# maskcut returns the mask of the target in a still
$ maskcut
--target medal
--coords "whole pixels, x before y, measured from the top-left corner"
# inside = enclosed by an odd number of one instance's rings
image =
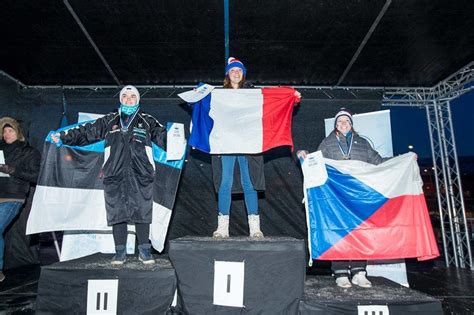
[[[345,153],[341,145],[339,136],[337,134],[336,136],[338,143],[339,148],[341,152],[342,158],[342,160],[349,160],[351,159],[350,154],[352,147],[354,136],[353,134],[352,134],[350,143],[347,150],[347,154],[346,151]]]
[[[120,118],[121,132],[124,133],[128,133],[128,129],[131,123],[135,117],[138,112],[138,109],[128,121],[128,122],[126,125],[123,121],[121,116]]]

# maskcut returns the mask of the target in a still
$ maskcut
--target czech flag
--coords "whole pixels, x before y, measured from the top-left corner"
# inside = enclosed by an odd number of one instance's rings
[[[100,174],[104,159],[104,141],[84,146],[72,146],[62,145],[58,147],[48,135],[44,144],[41,169],[28,221],[26,234],[31,234],[54,231],[93,231],[110,230],[107,224],[103,185]],[[152,223],[150,227],[150,239],[154,248],[159,251],[163,249],[166,236],[184,161],[184,154],[181,160],[171,161],[166,161],[166,151],[154,144],[152,149],[156,176],[159,180],[154,181]],[[78,124],[59,129],[53,133],[76,127]],[[172,124],[168,123],[168,129],[172,128]],[[88,121],[80,124],[91,123]]]
[[[193,104],[192,124],[189,145],[204,152],[212,154],[254,154],[261,153],[278,146],[293,146],[291,131],[292,114],[295,101],[300,100],[294,95],[295,89],[286,87],[278,88],[246,89],[215,89],[199,101]]]
[[[439,254],[422,189],[422,183],[414,153],[409,153],[393,158],[379,165],[373,165],[359,161],[347,160],[339,161],[324,159],[320,151],[309,155],[302,165],[305,179],[305,201],[307,213],[309,244],[312,259],[329,260],[376,260],[410,258],[424,260],[436,258]]]

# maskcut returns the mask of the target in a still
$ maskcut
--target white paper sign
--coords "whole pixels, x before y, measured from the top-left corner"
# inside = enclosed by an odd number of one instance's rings
[[[167,161],[180,160],[183,156],[185,152],[186,146],[186,142],[184,130],[184,124],[178,123],[173,123],[167,132]]]
[[[321,151],[317,151],[307,155],[302,165],[302,168],[304,176],[304,185],[306,189],[314,187],[320,186],[326,182],[328,176],[323,156]]]
[[[5,164],[5,160],[3,150],[0,150],[0,164]],[[9,177],[9,174],[8,174],[1,172],[0,173],[0,177]]]
[[[370,315],[374,314],[379,315],[389,315],[389,309],[387,305],[358,305],[357,307],[358,311],[358,315]]]
[[[118,288],[118,279],[112,279],[110,280],[88,280],[87,295],[87,314],[101,314],[99,315],[117,314]]]
[[[368,276],[380,276],[388,279],[406,287],[409,287],[407,276],[405,260],[400,260],[375,261],[369,261],[366,268]]]
[[[214,268],[214,285],[213,304],[217,305],[235,307],[244,307],[243,301],[244,291],[245,262],[237,262],[215,261]]]
[[[378,153],[383,157],[392,157],[393,155],[392,137],[391,132],[390,110],[379,111],[353,115],[353,123],[355,131],[363,138],[365,138]],[[334,131],[334,118],[327,118],[325,121],[325,128],[326,136],[328,136],[333,129]]]
[[[61,262],[79,258],[94,254],[99,252],[104,253],[111,254],[115,253],[115,245],[112,233],[112,231],[64,231],[60,259]],[[134,233],[129,233],[127,237],[126,250],[127,254],[133,255],[135,251],[135,243],[136,237]],[[135,227],[134,225],[129,225],[127,229],[134,231]]]
[[[179,97],[188,103],[195,103],[199,101],[212,92],[212,91],[215,87],[211,85],[207,84],[204,84],[199,87],[189,91],[178,94]]]

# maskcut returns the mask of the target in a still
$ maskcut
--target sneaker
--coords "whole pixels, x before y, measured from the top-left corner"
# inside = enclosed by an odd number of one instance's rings
[[[124,245],[115,246],[115,248],[116,253],[113,257],[111,263],[113,265],[122,265],[125,263],[126,259],[126,248]]]
[[[372,287],[372,285],[370,281],[366,278],[366,272],[364,271],[363,271],[356,273],[352,278],[352,284],[359,286],[359,287],[368,288]]]
[[[341,276],[336,278],[336,282],[337,286],[341,287],[342,288],[350,288],[352,286],[350,280],[349,282],[349,278],[346,276]]]
[[[0,271],[0,282],[3,282],[5,280],[5,276],[3,272],[4,271]]]
[[[152,244],[141,244],[143,245],[138,245],[139,255],[139,260],[144,264],[153,264],[156,262],[155,261],[150,251],[151,245]]]

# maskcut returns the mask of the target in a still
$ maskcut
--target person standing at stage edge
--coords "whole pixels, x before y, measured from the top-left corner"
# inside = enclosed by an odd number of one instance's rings
[[[139,260],[146,264],[151,264],[155,262],[150,252],[151,246],[149,239],[150,224],[152,220],[154,165],[152,154],[152,142],[165,149],[166,129],[154,117],[143,112],[139,107],[140,95],[135,86],[127,85],[120,91],[119,98],[121,104],[118,111],[110,113],[92,123],[83,125],[52,136],[53,142],[71,145],[84,145],[105,139],[105,147],[103,173],[104,191],[108,225],[112,227],[116,253],[112,260],[112,265],[121,265],[125,263],[126,258],[127,224],[135,224],[138,243]]]
[[[39,173],[41,158],[39,151],[30,146],[26,141],[19,124],[15,119],[8,117],[4,117],[0,119],[0,130],[1,134],[0,147],[0,282],[6,278],[3,273],[4,257],[4,241],[3,234],[6,228],[19,213],[29,193],[30,185],[36,183]]]
[[[389,159],[380,157],[378,152],[374,150],[367,140],[359,136],[353,128],[352,113],[343,107],[336,115],[334,129],[319,145],[318,150],[321,150],[324,158],[336,160],[358,160],[377,165]],[[351,287],[351,283],[361,287],[368,288],[372,286],[371,282],[366,278],[366,271],[367,261],[361,260],[345,260],[343,261],[332,261],[332,270],[336,278],[336,283],[339,287],[346,288]],[[297,152],[298,157],[304,159],[308,152],[303,150]],[[349,280],[350,275],[352,277],[350,282]]]
[[[257,191],[263,191],[265,186],[263,156],[260,154],[227,154],[223,155],[212,155],[212,165],[214,185],[218,196],[218,227],[213,233],[213,237],[217,239],[229,237],[229,222],[231,202],[233,192],[242,192],[238,190],[238,182],[234,182],[235,161],[238,162],[240,174],[240,185],[243,192],[248,215],[249,233],[251,238],[263,238],[264,236],[260,228],[260,221]],[[225,70],[225,77],[223,87],[228,89],[253,88],[252,84],[246,81],[247,69],[240,60],[230,57]],[[295,95],[301,97],[300,93],[295,90]]]

